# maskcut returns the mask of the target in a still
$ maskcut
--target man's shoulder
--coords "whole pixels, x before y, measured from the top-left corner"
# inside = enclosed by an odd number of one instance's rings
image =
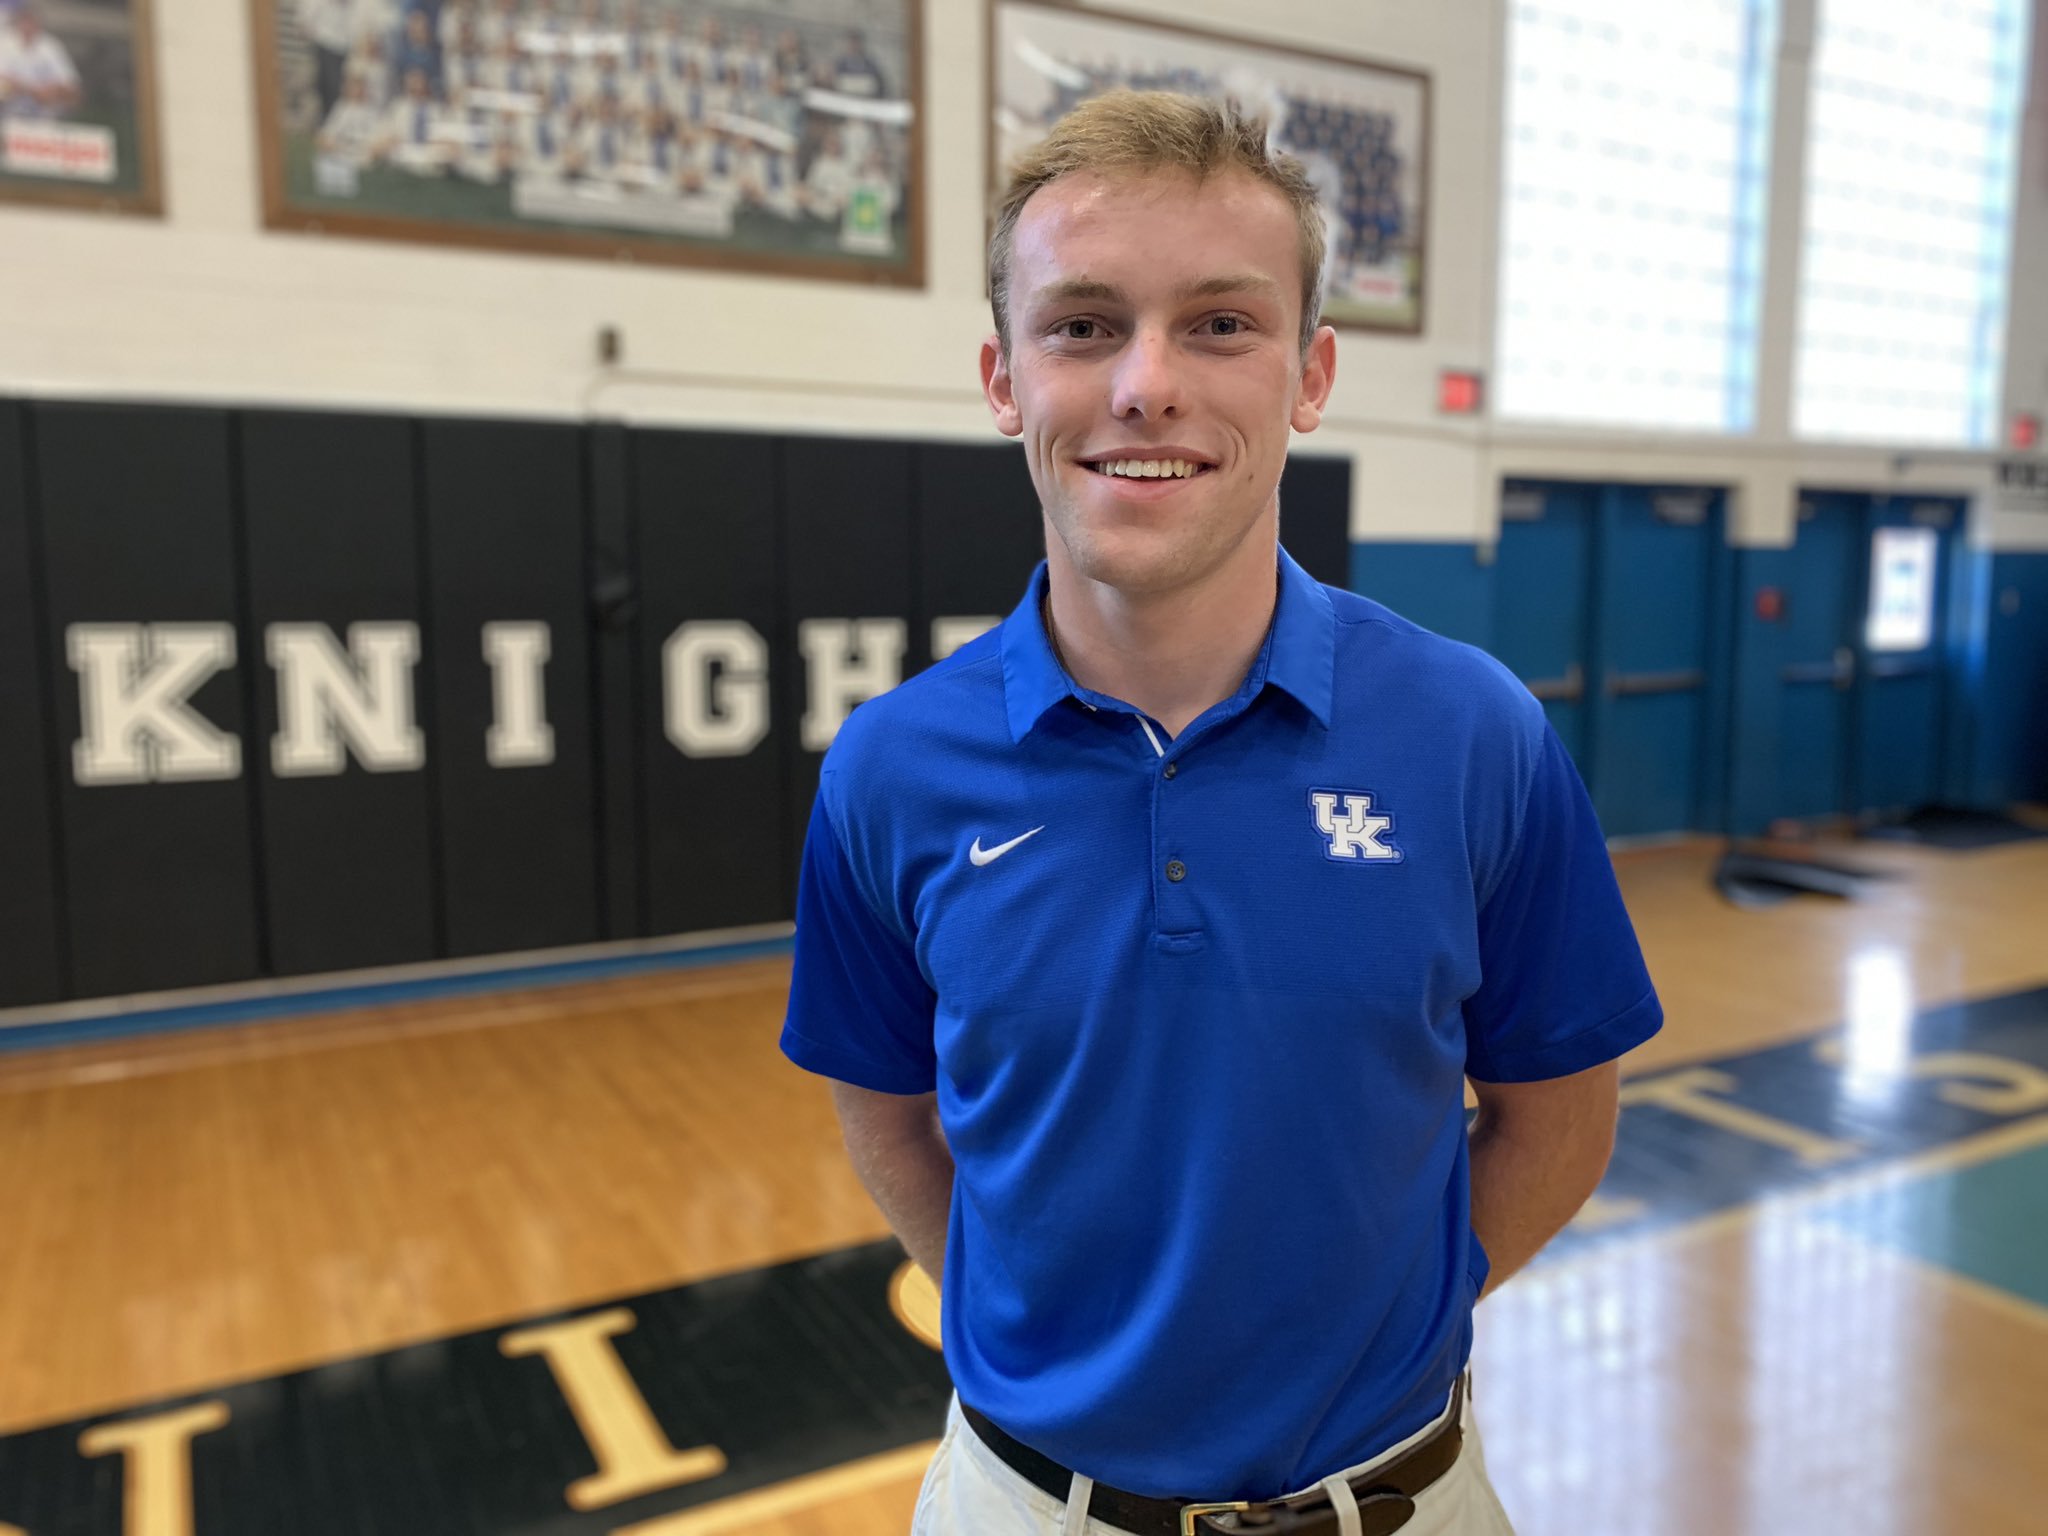
[[[934,755],[1000,731],[1007,740],[1007,720],[1004,709],[1000,624],[890,690],[858,705],[840,728],[826,757],[826,772],[864,780],[914,767],[927,772],[944,772]]]
[[[1336,679],[1339,701],[1357,697],[1361,690],[1396,689],[1403,697],[1427,699],[1481,718],[1507,718],[1528,725],[1541,716],[1541,707],[1511,670],[1485,650],[1426,629],[1375,600],[1344,589],[1326,586],[1338,625]]]

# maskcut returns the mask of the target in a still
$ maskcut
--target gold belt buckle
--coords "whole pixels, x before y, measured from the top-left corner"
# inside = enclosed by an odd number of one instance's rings
[[[1182,1508],[1179,1516],[1180,1536],[1201,1536],[1194,1525],[1197,1519],[1208,1515],[1228,1513],[1241,1513],[1249,1511],[1252,1505],[1246,1501],[1187,1505]]]

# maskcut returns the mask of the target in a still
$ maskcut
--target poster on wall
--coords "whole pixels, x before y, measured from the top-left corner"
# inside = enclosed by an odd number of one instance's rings
[[[273,228],[704,266],[913,286],[922,284],[921,87],[917,0],[252,0],[266,223]]]
[[[1106,13],[1022,0],[991,0],[989,75],[991,196],[1000,186],[1004,167],[1075,104],[1114,88],[1169,89],[1231,101],[1267,122],[1270,142],[1303,162],[1322,199],[1329,255],[1322,318],[1330,324],[1413,334],[1423,329],[1430,78],[1414,70],[1331,54],[1314,53]]]
[[[154,73],[149,0],[0,0],[0,201],[54,203],[110,211],[150,214],[161,213],[155,122]]]

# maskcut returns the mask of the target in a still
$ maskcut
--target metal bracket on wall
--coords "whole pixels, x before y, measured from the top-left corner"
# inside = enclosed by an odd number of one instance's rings
[[[1658,521],[1670,526],[1700,526],[1707,520],[1710,503],[1710,493],[1700,491],[1659,492],[1652,497],[1652,513]]]
[[[1503,489],[1500,502],[1500,517],[1503,522],[1540,522],[1545,514],[1546,496],[1541,489],[1511,485]]]

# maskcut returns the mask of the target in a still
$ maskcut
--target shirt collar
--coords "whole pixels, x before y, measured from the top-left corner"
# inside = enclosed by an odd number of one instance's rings
[[[1033,573],[1023,598],[1002,626],[1001,647],[1006,713],[1013,741],[1021,742],[1046,712],[1072,692],[1072,685],[1054,655],[1041,616],[1048,578],[1047,564],[1040,560]]]
[[[1328,592],[1282,548],[1279,554],[1279,588],[1271,634],[1271,648],[1267,681],[1289,693],[1327,729],[1332,720],[1337,619]]]
[[[1327,728],[1330,723],[1333,698],[1336,618],[1327,592],[1282,549],[1278,558],[1278,590],[1274,617],[1261,658],[1265,668],[1264,681],[1290,694]],[[1021,742],[1052,707],[1076,691],[1054,654],[1041,617],[1048,577],[1046,563],[1038,563],[1022,599],[1002,626],[1001,651],[1007,721],[1014,741]]]

